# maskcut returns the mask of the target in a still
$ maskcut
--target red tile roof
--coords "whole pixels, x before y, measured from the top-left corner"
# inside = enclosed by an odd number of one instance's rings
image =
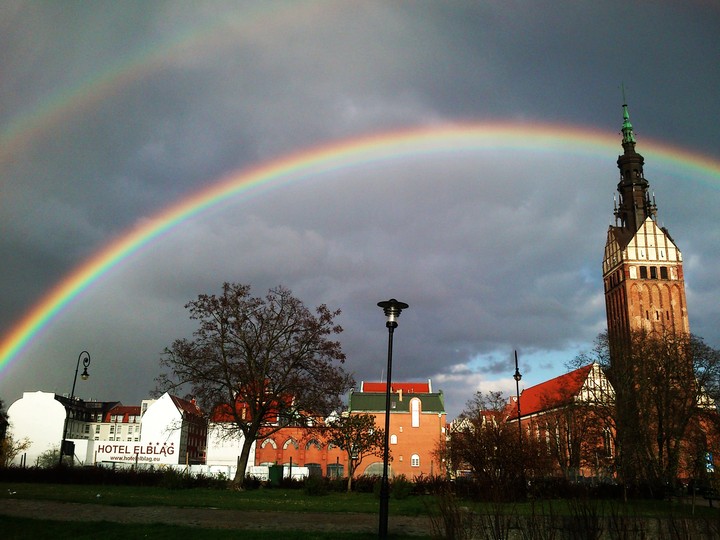
[[[430,380],[426,382],[391,382],[391,392],[397,392],[401,389],[403,393],[409,393],[413,394],[422,393],[431,393],[431,387]],[[360,392],[375,393],[385,393],[387,388],[387,382],[374,382],[362,381],[360,387]]]
[[[135,416],[139,417],[141,414],[141,408],[138,406],[127,406],[119,405],[114,407],[107,412],[105,416],[104,422],[110,422],[113,415],[119,417],[119,422],[123,422],[127,423],[129,421],[128,416]]]
[[[593,364],[588,365],[529,388],[523,390],[520,397],[520,405],[522,417],[544,411],[553,409],[571,402],[574,397],[578,395],[583,385],[593,368]],[[514,397],[508,408],[509,418],[517,419],[517,405]]]
[[[181,411],[193,415],[198,416],[202,416],[202,412],[194,400],[188,401],[173,395],[170,395],[170,397],[180,412]]]

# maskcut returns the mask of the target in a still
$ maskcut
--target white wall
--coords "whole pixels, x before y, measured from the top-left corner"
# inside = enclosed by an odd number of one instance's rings
[[[8,415],[10,423],[10,432],[16,441],[27,438],[32,442],[30,447],[26,452],[26,466],[34,466],[39,456],[45,452],[54,448],[59,449],[62,439],[66,414],[64,406],[55,399],[55,393],[39,392],[24,392],[22,398],[14,402],[8,409]],[[17,466],[21,463],[22,455],[18,455],[12,463]]]
[[[230,431],[224,428],[222,424],[218,423],[211,423],[208,427],[208,437],[206,454],[207,458],[206,463],[213,466],[230,466],[235,467],[241,452],[244,441],[244,435],[238,431]],[[255,461],[255,443],[252,444],[248,460],[248,465],[253,465]]]

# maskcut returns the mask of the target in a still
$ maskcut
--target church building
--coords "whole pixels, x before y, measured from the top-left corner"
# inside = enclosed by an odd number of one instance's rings
[[[624,151],[616,160],[621,175],[617,188],[620,197],[615,202],[615,225],[609,227],[602,266],[605,292],[608,335],[612,351],[613,344],[628,342],[632,331],[640,330],[681,335],[689,333],[689,325],[681,253],[667,230],[657,224],[655,197],[649,193],[649,183],[643,172],[644,158],[635,149],[636,142],[628,112],[627,105],[623,105],[622,144]]]

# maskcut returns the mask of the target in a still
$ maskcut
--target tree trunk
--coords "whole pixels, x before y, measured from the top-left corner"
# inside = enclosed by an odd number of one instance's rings
[[[239,458],[235,476],[232,482],[233,487],[240,488],[244,487],[244,484],[246,476],[246,472],[250,451],[255,440],[253,437],[244,436],[243,444]]]
[[[349,455],[348,466],[348,477],[347,488],[347,492],[350,493],[352,489],[352,479],[354,474],[354,470],[352,464],[352,460]]]

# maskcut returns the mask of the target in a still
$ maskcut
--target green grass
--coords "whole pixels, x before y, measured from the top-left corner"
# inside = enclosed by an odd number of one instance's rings
[[[0,486],[0,501],[9,497],[23,499],[99,504],[129,507],[146,506],[209,507],[224,509],[240,509],[252,511],[335,512],[379,513],[379,499],[371,493],[333,493],[323,496],[309,496],[302,490],[274,489],[263,489],[240,491],[194,488],[174,490],[160,487],[136,487],[132,486],[19,483],[2,482]],[[401,500],[391,499],[389,512],[393,515],[426,515],[425,497],[409,497]]]
[[[155,540],[176,540],[180,538],[191,538],[195,540],[215,540],[236,539],[240,536],[245,540],[274,540],[280,537],[286,540],[337,540],[338,532],[281,531],[268,531],[207,529],[161,524],[122,524],[107,522],[65,522],[19,518],[0,516],[0,525],[3,540],[24,540],[28,538],[43,538],[83,540],[94,540],[98,538],[105,540],[125,540],[129,538],[151,538]],[[377,538],[377,534],[351,533],[343,532],[342,538],[348,540],[369,540]],[[411,536],[389,536],[396,540],[422,540],[426,537]]]

